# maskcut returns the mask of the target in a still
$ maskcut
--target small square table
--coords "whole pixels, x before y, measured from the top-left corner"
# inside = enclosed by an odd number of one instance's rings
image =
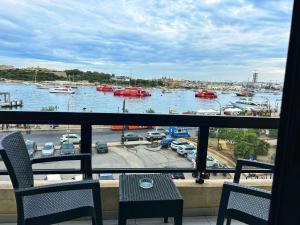
[[[119,182],[119,217],[118,219],[119,225],[126,225],[126,219],[145,218],[156,218],[160,217],[164,218],[164,223],[168,222],[168,217],[174,217],[174,225],[182,225],[183,199],[173,181],[168,174],[134,174],[132,175],[120,175]],[[143,178],[151,178],[153,181],[153,187],[148,189],[144,189],[139,186],[139,180]]]

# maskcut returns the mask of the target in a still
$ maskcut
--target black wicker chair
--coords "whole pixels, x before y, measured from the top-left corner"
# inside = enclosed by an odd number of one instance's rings
[[[92,218],[93,225],[102,225],[102,216],[101,205],[100,186],[99,181],[89,180],[85,180],[77,182],[62,183],[42,186],[34,186],[32,167],[33,163],[51,162],[55,161],[70,160],[80,160],[85,163],[90,163],[90,154],[82,154],[66,156],[57,156],[34,159],[30,160],[21,132],[15,132],[3,138],[0,145],[0,152],[11,179],[15,194],[17,206],[17,225],[39,225],[52,224],[70,220],[81,217],[88,216]]]
[[[217,222],[217,225],[223,225],[226,217],[227,223],[225,224],[230,225],[231,223],[231,219],[237,220],[247,224],[258,225],[267,225],[268,223],[270,202],[271,196],[271,192],[266,190],[260,189],[253,187],[246,186],[239,184],[240,177],[242,170],[242,166],[246,166],[257,167],[265,169],[271,169],[273,172],[273,165],[251,160],[241,160],[241,159],[237,161],[235,174],[233,183],[226,182],[224,183],[222,193]]]

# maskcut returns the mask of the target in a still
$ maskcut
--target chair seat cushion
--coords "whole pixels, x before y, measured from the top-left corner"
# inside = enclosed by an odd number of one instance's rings
[[[239,211],[263,220],[267,221],[269,216],[270,199],[259,197],[252,195],[245,194],[236,192],[231,192],[230,195],[227,209],[230,210],[234,210]]]
[[[91,189],[83,189],[81,190],[72,190],[56,192],[52,192],[28,196],[24,196],[23,199],[24,215],[25,219],[28,219],[58,213],[64,212],[75,209],[86,207],[94,207],[93,197]]]

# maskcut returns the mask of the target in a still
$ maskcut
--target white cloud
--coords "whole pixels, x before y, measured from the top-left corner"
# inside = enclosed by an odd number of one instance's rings
[[[8,57],[6,63],[11,64],[17,62],[22,65],[36,63],[52,66],[64,67],[79,66],[83,68],[123,73],[130,70],[140,76],[148,77],[158,74],[173,74],[177,76],[203,77],[207,74],[213,75],[219,80],[235,79],[238,69],[246,74],[251,72],[253,66],[269,75],[283,76],[284,64],[276,62],[276,58],[285,58],[286,54],[289,33],[292,1],[282,0],[275,1],[213,0],[198,1],[190,0],[183,0],[173,1],[163,0],[159,1],[153,0],[88,1],[70,0],[61,1],[57,0],[48,1],[44,0],[2,0],[0,11],[0,55]],[[257,63],[261,61],[266,61],[274,63],[272,64]],[[246,79],[245,75],[239,79]]]

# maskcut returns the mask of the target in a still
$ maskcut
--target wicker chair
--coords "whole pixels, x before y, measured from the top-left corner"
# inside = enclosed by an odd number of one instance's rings
[[[15,132],[3,138],[0,145],[0,152],[12,182],[15,194],[17,206],[17,225],[31,225],[52,224],[70,220],[85,216],[91,217],[93,225],[102,225],[102,216],[101,205],[100,186],[98,181],[90,180],[85,180],[77,182],[62,183],[42,186],[34,186],[32,167],[33,163],[51,162],[55,161],[70,160],[80,160],[85,163],[90,163],[90,154],[82,154],[66,156],[58,156],[39,158],[30,160],[21,132]]]
[[[226,217],[227,223],[225,224],[230,225],[231,223],[231,219],[237,220],[247,224],[260,225],[267,225],[268,223],[270,202],[271,196],[271,192],[266,190],[260,189],[253,187],[246,186],[239,184],[240,177],[242,170],[242,166],[246,166],[257,167],[265,169],[271,169],[273,172],[273,165],[263,163],[251,160],[238,160],[237,162],[235,174],[233,183],[226,182],[224,183],[222,193],[217,222],[217,225],[223,225]]]

